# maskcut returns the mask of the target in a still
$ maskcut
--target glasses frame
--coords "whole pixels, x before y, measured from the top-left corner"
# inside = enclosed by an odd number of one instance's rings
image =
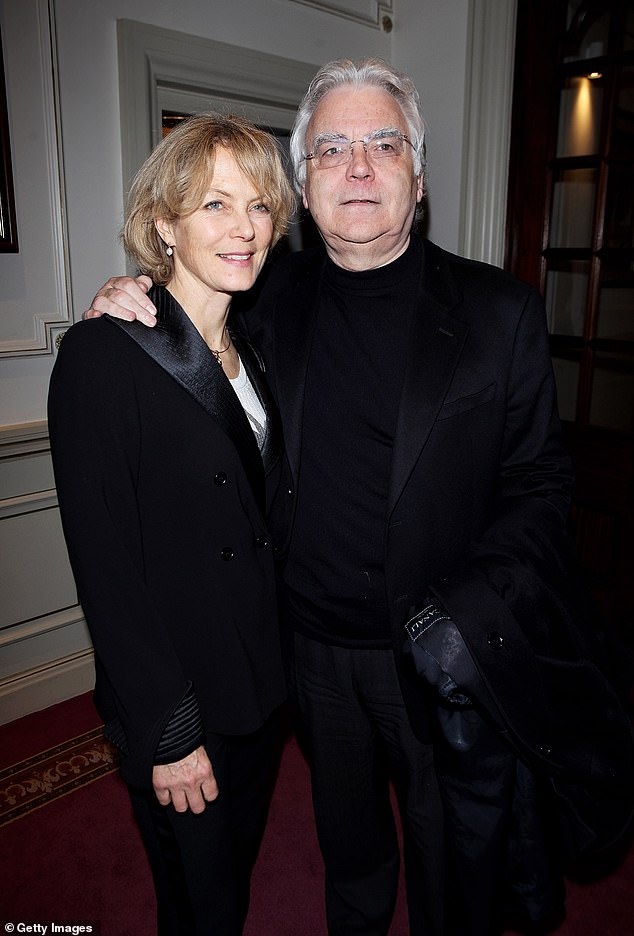
[[[312,151],[303,156],[304,161],[312,161],[316,169],[323,169],[336,168],[349,162],[353,154],[353,147],[355,143],[361,143],[368,159],[373,162],[377,159],[368,152],[368,146],[372,140],[391,139],[396,138],[408,143],[415,150],[415,145],[406,134],[397,128],[382,128],[366,134],[363,138],[350,141],[345,135],[335,134],[321,134],[314,139]],[[332,165],[321,166],[316,150],[322,143],[330,143],[348,144],[348,153],[345,159]],[[390,159],[395,157],[388,156],[379,158],[379,163],[384,158]],[[394,154],[398,157],[403,154]]]

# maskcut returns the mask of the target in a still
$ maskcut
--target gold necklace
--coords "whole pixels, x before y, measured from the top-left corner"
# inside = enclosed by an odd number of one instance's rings
[[[210,350],[216,361],[222,367],[222,361],[220,355],[224,353],[228,350],[231,345],[231,337],[229,334],[227,344],[224,348],[216,350],[210,347]]]

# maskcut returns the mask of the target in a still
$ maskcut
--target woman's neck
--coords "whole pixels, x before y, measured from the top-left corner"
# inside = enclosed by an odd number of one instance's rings
[[[200,288],[186,289],[174,278],[166,287],[170,293],[183,309],[201,335],[203,339],[210,349],[215,352],[224,349],[230,340],[226,325],[230,306],[231,298],[229,294],[215,291],[211,292]]]

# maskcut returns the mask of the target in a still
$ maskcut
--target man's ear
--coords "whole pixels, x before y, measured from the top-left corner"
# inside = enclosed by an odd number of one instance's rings
[[[154,222],[155,227],[159,235],[167,246],[173,246],[174,242],[174,234],[172,224],[164,219],[155,219]]]
[[[417,178],[416,200],[418,204],[422,201],[424,194],[424,174],[422,171]]]
[[[308,199],[306,193],[306,186],[302,184],[301,193],[302,201],[303,205],[306,210],[309,210],[309,206]]]

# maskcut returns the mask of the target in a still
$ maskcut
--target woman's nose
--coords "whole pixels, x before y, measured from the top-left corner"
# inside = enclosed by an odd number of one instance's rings
[[[245,240],[252,240],[255,235],[255,230],[251,216],[248,210],[235,211],[233,218],[233,228],[236,236],[238,236]]]

